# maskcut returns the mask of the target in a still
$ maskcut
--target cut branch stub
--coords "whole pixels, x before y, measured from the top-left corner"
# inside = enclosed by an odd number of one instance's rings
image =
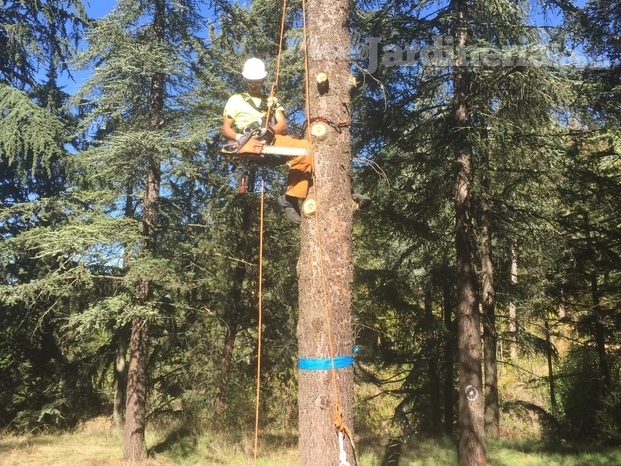
[[[326,73],[321,72],[317,74],[316,79],[317,83],[317,87],[320,95],[323,95],[327,93],[329,89],[329,82],[328,77]]]
[[[315,137],[320,140],[325,140],[327,137],[327,129],[325,125],[321,123],[315,123],[311,128],[311,134]]]

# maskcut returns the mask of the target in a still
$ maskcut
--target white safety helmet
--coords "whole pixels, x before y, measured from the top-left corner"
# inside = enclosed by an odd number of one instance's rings
[[[245,62],[242,74],[245,79],[250,80],[261,80],[266,77],[267,73],[264,62],[257,58],[250,58]]]

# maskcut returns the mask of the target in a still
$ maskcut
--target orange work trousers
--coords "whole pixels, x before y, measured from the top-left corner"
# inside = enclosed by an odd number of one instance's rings
[[[285,194],[292,197],[303,199],[307,197],[309,189],[312,183],[313,159],[312,154],[308,156],[296,156],[286,162],[289,167],[289,171],[287,179],[287,190]],[[286,135],[276,135],[273,144],[275,146],[281,146],[311,149],[311,143],[304,139],[296,139]]]

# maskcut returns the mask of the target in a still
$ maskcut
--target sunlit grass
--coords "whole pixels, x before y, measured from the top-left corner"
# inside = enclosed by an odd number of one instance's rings
[[[86,429],[70,434],[46,435],[5,435],[0,438],[0,466],[120,466],[126,464],[121,461],[123,438],[121,432],[108,425],[102,428]],[[205,434],[195,435],[191,432],[155,430],[151,429],[147,439],[150,455],[143,466],[245,466],[254,464],[254,437],[250,434]],[[518,442],[501,441],[488,443],[487,450],[488,466],[621,466],[621,448],[608,448],[593,446],[552,445],[535,442]],[[388,440],[364,439],[358,442],[358,466],[451,466],[457,464],[456,443],[451,439],[443,439],[411,440],[402,445],[394,441],[390,449]],[[298,464],[297,438],[294,432],[279,435],[264,433],[260,435],[257,466],[293,466]]]

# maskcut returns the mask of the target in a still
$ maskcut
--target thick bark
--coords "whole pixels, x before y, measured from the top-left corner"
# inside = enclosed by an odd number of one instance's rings
[[[488,200],[489,184],[488,177],[484,174],[482,186],[485,191],[482,204],[481,227],[481,253],[482,275],[482,298],[484,341],[485,413],[484,411],[486,437],[494,439],[499,439],[499,411],[497,361],[496,355],[497,351],[497,337],[495,311],[495,297],[494,278],[490,206]]]
[[[144,459],[146,451],[145,435],[146,421],[148,342],[149,323],[147,319],[137,315],[132,321],[132,328],[130,340],[130,361],[128,375],[123,460],[136,462]],[[143,232],[145,252],[153,256],[157,255],[157,238],[161,175],[160,160],[156,155],[147,158],[147,171],[143,204]],[[161,127],[164,98],[165,76],[161,73],[155,73],[151,80],[150,99],[150,113],[149,130],[156,131]],[[157,0],[155,4],[153,24],[155,40],[163,42],[165,22],[165,0]],[[142,305],[152,305],[153,291],[153,284],[146,278],[139,283],[138,292],[139,299]]]
[[[299,294],[298,350],[300,358],[319,359],[353,355],[353,333],[351,313],[351,290],[353,271],[351,246],[352,222],[351,182],[350,177],[351,154],[349,130],[338,132],[329,127],[327,140],[314,142],[316,197],[318,209],[315,216],[302,222],[302,240],[300,257],[298,262]],[[333,419],[336,401],[341,406],[343,423],[353,430],[353,366],[332,370],[299,370],[299,440],[300,466],[339,466],[339,442]],[[325,117],[335,121],[346,121],[351,118],[347,111],[349,107],[350,77],[347,55],[349,48],[349,32],[346,25],[349,15],[349,1],[313,0],[308,4],[308,42],[307,46],[310,78],[312,83],[319,72],[327,73],[330,90],[321,94],[315,86],[311,86],[310,105],[311,117]],[[344,443],[349,461],[353,463],[352,452],[349,442],[346,438]],[[315,190],[311,188],[310,195],[314,197]]]
[[[126,407],[126,415],[124,433],[124,444],[123,457],[124,461],[137,462],[143,460],[146,453],[145,438],[146,416],[147,377],[148,339],[148,322],[137,315],[132,322],[132,331],[130,339],[130,360],[128,372]]]
[[[459,466],[477,466],[486,464],[481,363],[481,339],[479,309],[478,282],[476,271],[476,235],[473,215],[474,211],[472,195],[473,171],[473,160],[472,151],[467,138],[469,123],[467,101],[469,90],[469,78],[467,70],[457,66],[454,71],[454,88],[453,113],[455,128],[455,156],[458,169],[455,189],[456,237],[456,261],[458,309],[459,396],[459,448],[458,452]],[[467,6],[465,0],[456,0],[454,4],[455,8],[455,44],[465,47],[467,36]]]

